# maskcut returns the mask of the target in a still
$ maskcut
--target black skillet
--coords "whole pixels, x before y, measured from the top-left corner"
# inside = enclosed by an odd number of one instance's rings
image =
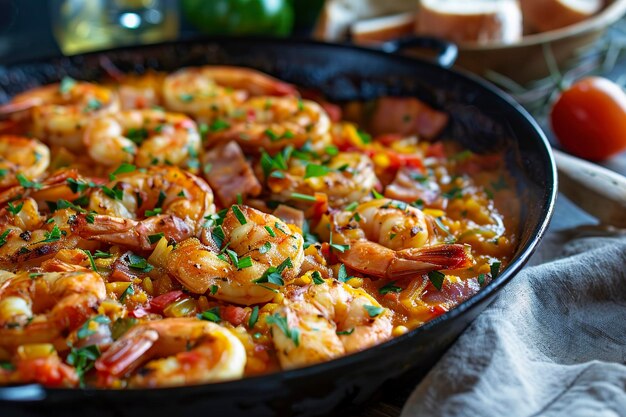
[[[382,51],[306,41],[250,39],[211,39],[120,49],[65,58],[56,58],[0,66],[0,103],[19,92],[44,83],[56,82],[66,75],[85,80],[98,80],[105,75],[103,68],[111,64],[125,72],[141,72],[149,68],[170,71],[185,66],[209,64],[241,65],[256,68],[298,85],[319,90],[333,101],[365,99],[386,95],[415,96],[450,114],[451,122],[443,136],[454,138],[476,153],[503,148],[508,169],[517,180],[517,190],[523,204],[519,246],[514,258],[502,274],[478,294],[444,315],[409,333],[362,352],[311,367],[217,384],[164,389],[113,391],[99,390],[47,389],[37,385],[0,388],[0,416],[79,415],[92,416],[167,417],[205,415],[218,416],[323,415],[344,406],[364,403],[382,386],[388,384],[411,369],[427,370],[520,269],[540,242],[551,217],[557,188],[554,162],[544,135],[530,116],[507,95],[475,76],[445,68],[454,61],[454,48],[432,40],[398,42],[385,45]],[[416,44],[439,49],[438,64],[404,57],[391,53]]]

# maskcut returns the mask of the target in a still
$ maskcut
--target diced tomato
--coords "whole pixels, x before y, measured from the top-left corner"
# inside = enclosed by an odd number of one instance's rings
[[[327,242],[323,242],[321,246],[321,252],[322,254],[329,264],[335,264],[339,262],[338,258],[337,258],[336,254],[331,251],[330,244]]]
[[[226,306],[221,309],[220,314],[222,319],[227,321],[235,326],[242,324],[245,320],[247,314],[244,308],[236,306]]]
[[[402,139],[403,137],[402,135],[398,134],[383,134],[383,135],[376,136],[375,141],[383,144],[387,146],[388,146]]]
[[[383,296],[383,300],[384,299],[391,302],[396,303],[399,301],[399,294],[394,292],[389,292]]]
[[[153,298],[150,302],[152,309],[158,312],[162,312],[167,306],[182,297],[185,294],[179,290],[175,290],[161,295]]]
[[[309,210],[307,214],[309,214],[309,218],[316,220],[320,219],[325,213],[327,213],[329,208],[328,203],[328,198],[327,194],[323,193],[315,193],[314,195],[316,200]]]
[[[394,168],[408,167],[413,168],[423,169],[422,157],[414,154],[402,154],[393,152],[389,152],[390,163],[391,162],[390,166]]]
[[[431,144],[428,148],[426,152],[426,156],[430,157],[443,158],[446,156],[444,146],[442,142],[438,142]]]

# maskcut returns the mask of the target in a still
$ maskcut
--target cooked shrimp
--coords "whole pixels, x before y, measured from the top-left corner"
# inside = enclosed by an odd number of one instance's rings
[[[165,79],[163,88],[164,100],[167,109],[193,115],[197,119],[208,123],[231,114],[238,109],[249,96],[264,95],[272,96],[297,95],[295,87],[267,75],[251,69],[225,66],[206,66],[202,67],[185,68],[168,75]]]
[[[209,132],[208,137],[209,142],[236,140],[242,148],[250,152],[258,152],[261,148],[273,154],[289,145],[300,147],[310,140],[313,150],[320,151],[330,143],[331,138],[330,134],[331,122],[327,113],[318,103],[293,97],[273,97],[262,96],[251,98],[240,106],[240,111],[231,114],[225,118],[224,127]]]
[[[158,110],[130,110],[93,119],[85,130],[84,143],[91,158],[97,163],[110,166],[116,166],[124,162],[133,163],[140,167],[146,167],[164,164],[180,166],[188,169],[197,168],[198,162],[197,157],[200,149],[201,141],[195,122],[185,115],[174,113],[168,113]]]
[[[282,306],[277,309],[271,321],[273,340],[282,369],[290,369],[322,362],[347,354],[359,351],[384,341],[390,337],[392,329],[391,312],[381,307],[375,299],[362,289],[356,289],[344,283],[327,280],[322,284],[309,286],[304,288],[290,288]]]
[[[269,176],[267,180],[268,186],[272,193],[272,198],[281,201],[297,201],[292,198],[293,193],[312,195],[317,192],[325,193],[328,197],[332,207],[340,207],[354,201],[362,201],[379,182],[375,172],[373,163],[368,156],[360,153],[344,152],[332,157],[327,163],[321,164],[292,158],[288,170],[281,176]],[[313,175],[306,175],[315,170],[310,168],[318,169]],[[308,164],[313,167],[307,168]]]
[[[434,220],[418,209],[403,202],[381,198],[360,204],[352,211],[345,211],[337,213],[333,216],[332,237],[334,243],[348,245],[344,251],[337,251],[338,258],[352,269],[375,277],[391,279],[426,273],[435,270],[459,269],[470,266],[473,261],[467,246],[456,244],[442,244],[433,226]]]
[[[21,174],[27,179],[32,179],[40,177],[47,170],[50,160],[50,153],[48,147],[36,139],[32,139],[24,137],[8,135],[0,135],[0,189],[15,185],[19,183],[17,175]]]
[[[36,264],[52,256],[62,249],[80,246],[81,241],[80,237],[71,233],[70,224],[77,211],[70,208],[58,210],[47,218],[39,213],[38,205],[31,197],[12,202],[11,206],[4,207],[0,211],[0,268],[10,269],[25,268],[31,263]],[[12,206],[12,212],[8,211]]]
[[[152,71],[142,75],[124,75],[117,86],[117,90],[120,100],[121,106],[123,110],[146,109],[153,107],[162,105],[163,98],[162,97],[163,84],[166,74]]]
[[[186,222],[194,233],[199,232],[204,217],[214,212],[213,194],[210,188],[204,180],[190,173],[175,167],[163,166],[149,168],[145,171],[136,171],[120,175],[106,186],[93,192],[90,197],[89,208],[99,214],[135,220],[139,220],[156,215],[162,214],[175,216]]]
[[[84,238],[122,246],[136,250],[149,250],[155,248],[159,238],[153,239],[154,235],[164,237],[170,242],[180,242],[192,236],[194,231],[189,225],[179,218],[173,215],[161,215],[153,216],[141,221],[104,215],[91,215],[82,213],[74,217],[71,223],[72,227],[72,232]]]
[[[283,283],[291,281],[296,277],[304,259],[303,238],[297,228],[286,224],[276,217],[245,206],[231,206],[221,225],[204,234],[205,245],[193,238],[176,246],[169,256],[166,267],[169,274],[178,280],[191,292],[201,294],[211,289],[210,296],[219,299],[239,304],[247,305],[266,302],[273,298],[275,289]]]
[[[52,343],[59,349],[67,349],[64,339],[66,333],[78,327],[96,311],[98,306],[106,297],[105,285],[101,275],[85,270],[76,272],[50,272],[46,273],[30,272],[22,272],[7,279],[0,285],[0,346],[11,349],[23,344],[34,343]]]
[[[14,360],[15,369],[8,369],[0,372],[0,384],[8,385],[13,384],[36,383],[41,384],[47,387],[74,387],[78,385],[79,379],[75,369],[63,362],[52,345],[48,344],[37,344],[33,345],[26,345],[19,348]],[[22,351],[31,351],[36,350],[43,351],[38,355],[30,355],[26,356]]]
[[[96,361],[95,366],[101,377],[122,377],[141,367],[138,372],[131,377],[129,383],[130,387],[157,387],[191,385],[242,378],[246,362],[246,353],[242,342],[227,329],[215,323],[189,318],[168,318],[163,320],[137,325],[116,342]]]
[[[67,148],[74,152],[79,152],[84,149],[82,139],[85,127],[92,117],[114,112],[119,109],[119,101],[117,95],[111,90],[105,87],[90,83],[65,79],[62,83],[48,85],[30,90],[14,97],[11,102],[0,107],[0,115],[9,115],[26,111],[32,123],[32,133],[37,137],[44,138],[52,145]]]

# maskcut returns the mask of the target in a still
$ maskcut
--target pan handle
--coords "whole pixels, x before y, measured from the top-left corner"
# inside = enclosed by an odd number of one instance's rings
[[[437,54],[436,57],[436,61],[441,67],[448,68],[454,64],[458,56],[458,48],[455,44],[439,38],[432,37],[411,36],[388,41],[382,44],[381,49],[385,52],[394,54],[401,53],[404,49],[415,47],[434,50]]]

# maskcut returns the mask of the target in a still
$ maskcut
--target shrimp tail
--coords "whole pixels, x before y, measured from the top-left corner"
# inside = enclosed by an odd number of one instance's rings
[[[172,215],[163,215],[155,216],[139,222],[131,219],[121,218],[105,215],[97,215],[82,213],[76,216],[71,225],[73,232],[84,238],[112,244],[116,244],[139,250],[151,250],[157,242],[150,237],[161,234],[169,241],[179,242],[194,235],[191,227],[181,219]]]
[[[463,268],[472,264],[473,260],[468,248],[464,245],[456,244],[447,244],[421,248],[412,248],[399,251],[394,251],[376,243],[364,241],[356,241],[351,243],[350,248],[344,252],[336,254],[341,261],[354,270],[380,278],[391,279],[396,279],[413,275],[422,274],[436,270],[443,270]]]
[[[398,256],[395,261],[391,263],[390,268],[387,274],[390,278],[397,278],[405,275],[419,273],[425,273],[436,270],[451,270],[469,267],[473,262],[473,258],[470,252],[469,246],[458,244],[443,244],[435,246],[422,248],[413,248],[402,250],[397,253]]]
[[[135,331],[112,345],[95,363],[95,368],[101,373],[119,377],[134,370],[147,360],[145,356],[148,351],[153,347],[159,338],[159,332],[149,329],[136,329]]]

